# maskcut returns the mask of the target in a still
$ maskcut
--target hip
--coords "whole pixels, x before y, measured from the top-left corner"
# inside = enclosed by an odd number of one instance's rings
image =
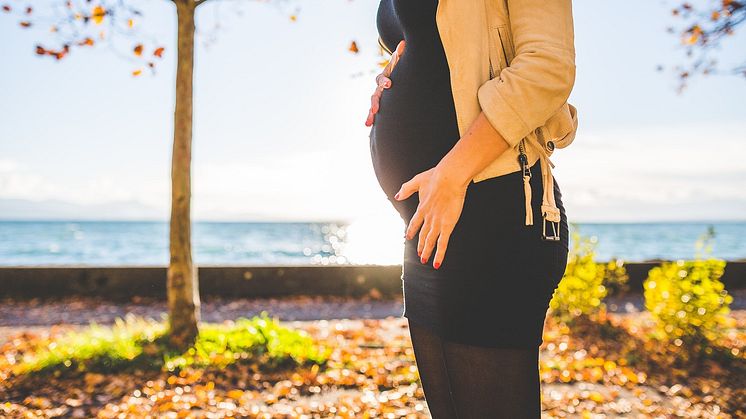
[[[525,225],[525,208],[524,193],[520,173],[510,173],[505,175],[470,184],[467,191],[462,212],[450,235],[443,263],[439,270],[465,270],[476,269],[482,272],[500,270],[527,261],[540,262],[544,267],[556,265],[558,259],[566,258],[569,245],[569,231],[566,212],[563,203],[560,189],[555,179],[554,192],[556,203],[562,217],[559,224],[560,240],[556,242],[542,240],[541,235],[542,231],[540,205],[542,191],[540,176],[532,176],[532,208],[534,212],[534,225]],[[405,241],[404,264],[421,264],[417,251],[419,231],[412,239]],[[414,199],[400,211],[408,224],[418,204]],[[435,250],[434,248],[426,269],[434,269],[432,266]]]

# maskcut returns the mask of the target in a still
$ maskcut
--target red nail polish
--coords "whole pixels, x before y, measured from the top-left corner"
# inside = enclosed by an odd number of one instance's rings
[[[423,256],[421,259],[421,263],[426,263],[427,261]]]
[[[394,198],[398,200],[399,198],[399,193],[397,192],[394,197]]]
[[[439,262],[435,262],[434,264],[434,268],[437,269],[439,268],[440,264]]]

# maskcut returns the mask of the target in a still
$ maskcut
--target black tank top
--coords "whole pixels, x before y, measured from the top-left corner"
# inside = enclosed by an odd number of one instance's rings
[[[390,200],[403,183],[418,173],[434,167],[460,138],[450,81],[450,72],[435,20],[438,0],[380,0],[376,21],[379,34],[385,46],[392,52],[403,38],[406,42],[405,51],[390,75],[392,86],[382,92],[379,109],[371,129],[370,142],[374,168],[380,184]],[[416,206],[416,199],[409,199],[407,206],[393,201],[398,210],[407,220]]]

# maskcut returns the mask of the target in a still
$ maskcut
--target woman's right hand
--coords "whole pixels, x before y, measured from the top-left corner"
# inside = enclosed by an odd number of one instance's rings
[[[401,40],[397,46],[388,63],[380,74],[377,75],[375,79],[377,83],[377,86],[371,98],[371,105],[368,116],[365,122],[365,126],[371,126],[374,121],[375,115],[378,111],[380,98],[383,90],[389,88],[391,85],[390,75],[404,51],[405,45],[405,41]]]

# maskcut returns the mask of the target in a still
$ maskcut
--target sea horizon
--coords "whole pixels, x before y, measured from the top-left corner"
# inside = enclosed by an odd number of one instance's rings
[[[351,221],[341,220],[310,221],[302,220],[243,221],[231,220],[194,220],[192,233],[194,262],[199,265],[237,266],[242,265],[307,265],[369,264],[384,265],[400,264],[403,250],[403,221],[397,217]],[[114,266],[165,266],[168,262],[168,220],[138,219],[0,219],[0,266],[56,266],[63,265]],[[746,220],[667,220],[663,221],[570,222],[570,229],[595,240],[597,261],[619,259],[630,262],[662,260],[693,259],[696,255],[695,242],[711,228],[714,232],[711,256],[731,261],[746,260]]]

